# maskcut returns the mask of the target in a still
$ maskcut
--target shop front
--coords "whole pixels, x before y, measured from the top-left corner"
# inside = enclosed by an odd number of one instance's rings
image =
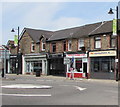
[[[9,62],[10,66],[10,72],[8,73],[17,74],[22,74],[22,54],[21,53],[17,55],[15,54],[10,55],[10,58],[8,62]]]
[[[83,54],[66,54],[66,55],[65,59],[66,57],[69,61],[70,60],[68,64],[67,63],[67,68],[66,77],[70,77],[72,72],[74,76],[72,77],[77,78],[88,78],[88,63],[87,54],[85,53],[81,53]]]
[[[107,51],[97,51],[89,52],[90,64],[90,78],[103,79],[115,79],[115,61],[116,51],[114,50],[111,50]]]
[[[59,53],[55,54],[49,54],[48,59],[48,75],[54,75],[61,76],[65,76],[66,72],[65,74],[65,65],[63,63],[63,53]]]
[[[39,70],[40,74],[45,75],[47,75],[47,65],[46,54],[41,54],[43,55],[39,54],[27,54],[23,56],[23,68],[22,73],[25,74],[31,74],[35,75],[37,71],[38,72]]]

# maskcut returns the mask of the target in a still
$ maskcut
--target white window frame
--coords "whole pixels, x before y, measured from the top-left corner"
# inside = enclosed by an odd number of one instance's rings
[[[100,49],[101,47],[101,37],[95,37],[95,49]]]
[[[36,43],[32,42],[31,47],[31,52],[34,52],[35,50],[35,44]],[[33,47],[34,47],[34,48],[33,49]]]
[[[45,48],[43,48],[44,46],[43,45],[45,45],[45,42],[42,42],[42,47],[42,51],[45,51]]]
[[[72,51],[72,40],[69,40],[68,43],[68,51]],[[71,45],[71,50],[70,47],[70,43]]]
[[[82,38],[78,40],[78,50],[81,50],[81,47],[84,47],[84,39]]]

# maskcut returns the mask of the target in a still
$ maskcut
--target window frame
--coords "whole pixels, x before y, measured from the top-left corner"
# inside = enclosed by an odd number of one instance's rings
[[[111,40],[115,40],[115,42],[116,43],[116,36],[111,35],[110,38],[110,48],[115,48],[116,46],[116,44],[115,43],[114,45],[113,47],[113,41]]]
[[[66,51],[67,50],[66,45],[66,41],[63,41],[63,51]]]
[[[95,40],[94,44],[94,48],[97,49],[101,49],[101,42],[101,38],[102,37],[98,36],[94,38],[94,42]],[[97,42],[100,42],[99,44],[100,44],[99,48],[98,45],[96,45]]]
[[[84,38],[80,38],[78,41],[78,50],[80,50],[82,49],[80,48],[85,46],[84,41],[85,41]],[[82,45],[80,44],[83,43]]]
[[[40,50],[45,51],[46,47],[46,45],[44,41],[42,41],[42,49]],[[44,47],[44,48],[43,49],[43,47]]]
[[[31,47],[31,52],[35,52],[35,44],[32,40]]]
[[[52,43],[52,51],[53,53],[56,52],[56,43]],[[54,48],[55,48],[55,49],[54,50]]]
[[[68,40],[68,51],[72,51],[72,40]],[[71,50],[70,47],[70,42],[71,44]]]

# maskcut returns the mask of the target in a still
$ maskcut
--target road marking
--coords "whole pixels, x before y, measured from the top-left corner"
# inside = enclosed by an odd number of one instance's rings
[[[53,87],[51,86],[40,85],[26,84],[12,84],[14,85],[10,85],[0,86],[3,88],[21,88],[32,89],[36,88],[41,89],[49,89]]]
[[[73,86],[77,88],[76,89],[80,90],[81,91],[85,90],[87,88],[83,88],[78,86]]]
[[[73,87],[74,87],[79,90],[82,91],[88,88],[83,88],[78,86],[71,86]],[[72,85],[59,85],[62,86],[70,86]]]
[[[10,94],[0,93],[0,97],[1,95],[8,96],[15,96],[28,97],[49,97],[53,95],[49,94]]]

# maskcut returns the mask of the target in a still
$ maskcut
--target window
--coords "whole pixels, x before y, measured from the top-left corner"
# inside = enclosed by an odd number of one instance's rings
[[[111,48],[115,48],[116,44],[116,38],[113,36],[111,36],[111,40],[110,44]]]
[[[46,42],[42,41],[42,51],[45,51],[45,43]]]
[[[95,46],[96,50],[97,48],[101,48],[101,37],[95,37]]]
[[[76,68],[78,72],[82,72],[82,59],[76,59]]]
[[[34,52],[35,50],[35,44],[36,43],[32,42],[31,47],[31,52]]]
[[[70,39],[68,42],[68,51],[71,51],[72,49],[72,41]]]
[[[52,52],[56,52],[56,43],[52,43]]]
[[[63,51],[66,51],[66,41],[63,41]]]
[[[81,50],[81,47],[84,47],[84,39],[79,39],[78,42],[78,50]]]

